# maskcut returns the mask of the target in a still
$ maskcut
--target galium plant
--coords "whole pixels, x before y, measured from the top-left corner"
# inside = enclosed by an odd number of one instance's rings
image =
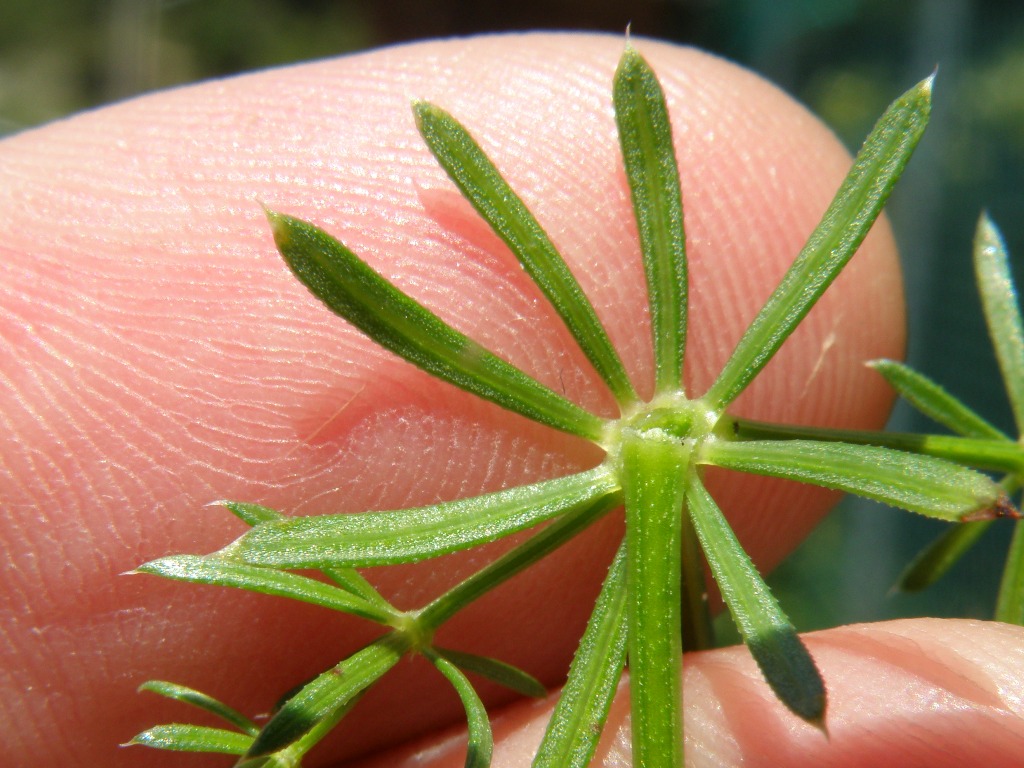
[[[762,370],[858,249],[902,172],[927,123],[932,81],[926,79],[895,101],[874,128],[822,220],[706,392],[688,392],[682,374],[687,342],[687,268],[682,199],[668,113],[658,79],[638,52],[628,44],[614,78],[613,99],[623,157],[637,223],[648,292],[655,366],[654,394],[641,399],[590,302],[537,221],[460,122],[435,104],[414,104],[420,134],[451,179],[540,287],[618,403],[619,416],[607,419],[587,411],[466,337],[384,279],[341,243],[313,225],[277,212],[266,212],[278,248],[291,270],[324,304],[381,345],[437,377],[534,421],[591,441],[605,452],[599,465],[572,475],[416,509],[292,518],[257,505],[229,501],[223,506],[253,527],[216,554],[168,556],[142,565],[137,571],[195,583],[224,585],[301,600],[355,615],[382,626],[382,636],[291,694],[262,727],[207,695],[167,682],[148,682],[143,688],[217,714],[231,729],[177,724],[158,726],[139,734],[130,743],[175,750],[232,753],[245,768],[294,766],[406,654],[422,654],[451,683],[465,707],[469,733],[466,766],[489,766],[493,743],[486,711],[467,674],[483,676],[529,696],[545,693],[538,680],[506,663],[435,644],[436,631],[467,605],[550,553],[603,516],[624,505],[627,531],[613,560],[533,765],[560,768],[589,764],[623,668],[630,670],[633,750],[636,765],[683,765],[681,652],[714,645],[703,583],[705,559],[743,638],[773,691],[797,717],[826,728],[826,687],[809,653],[739,543],[701,477],[708,466],[796,480],[856,494],[955,523],[1016,514],[1007,499],[1007,487],[964,465],[964,455],[938,456],[922,444],[890,446],[826,431],[798,435],[789,427],[737,420],[728,408]],[[390,605],[356,569],[421,561],[484,544],[533,527],[539,531],[420,609],[404,611]],[[318,570],[322,579],[294,572]]]

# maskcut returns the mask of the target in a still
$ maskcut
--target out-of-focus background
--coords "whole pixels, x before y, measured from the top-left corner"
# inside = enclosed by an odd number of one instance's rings
[[[0,135],[23,130],[73,112],[177,84],[423,38],[528,29],[585,29],[621,33],[631,21],[633,32],[706,48],[757,70],[816,111],[854,151],[890,100],[940,65],[933,123],[889,207],[903,254],[911,312],[910,361],[1012,434],[1014,429],[974,292],[969,256],[978,211],[986,207],[1003,230],[1017,265],[1024,256],[1024,4],[1018,0],[719,0],[519,0],[515,3],[455,0],[0,0]],[[907,615],[990,617],[1010,524],[1000,524],[944,581],[921,595],[889,594],[906,561],[943,528],[940,524],[900,512],[848,501],[770,578],[800,630]],[[933,427],[901,405],[893,418],[894,429],[923,430]]]

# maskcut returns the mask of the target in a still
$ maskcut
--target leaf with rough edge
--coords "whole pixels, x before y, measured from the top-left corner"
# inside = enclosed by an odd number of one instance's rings
[[[974,245],[974,258],[975,272],[985,317],[1017,426],[1018,433],[1024,434],[1024,330],[1006,248],[999,231],[987,215],[983,214],[978,222]]]
[[[430,103],[416,102],[413,107],[418,129],[434,156],[465,197],[506,244],[558,313],[595,369],[602,377],[621,405],[635,404],[638,398],[621,361],[591,303],[544,230],[466,129],[446,111]]]
[[[493,736],[487,712],[481,700],[470,682],[454,663],[428,649],[425,654],[444,677],[453,685],[461,700],[467,716],[468,734],[467,754],[464,768],[489,768],[493,752]]]
[[[686,339],[687,307],[687,267],[681,191],[670,122],[663,92],[653,71],[636,50],[627,45],[616,72],[613,91],[617,126],[637,224],[647,281],[653,337],[657,392],[676,392],[680,390]]]
[[[387,611],[393,610],[391,606],[367,580],[357,570],[350,568],[320,568],[322,573],[342,588]],[[218,502],[230,512],[251,526],[255,526],[261,523],[287,519],[288,517],[272,509],[254,504],[228,501]]]
[[[717,505],[694,473],[687,487],[687,501],[690,515],[713,574],[743,639],[772,689],[785,706],[801,718],[824,729],[826,694],[823,681],[811,656],[741,545]]]
[[[182,685],[160,680],[150,680],[138,687],[139,692],[148,691],[204,710],[230,723],[249,735],[254,736],[259,732],[259,727],[249,719],[234,709],[208,695]]]
[[[602,731],[626,661],[627,629],[625,614],[626,588],[626,557],[623,543],[614,559],[572,663],[568,676],[533,763],[533,768],[586,768],[590,763]]]
[[[544,698],[547,694],[547,690],[538,680],[521,669],[496,659],[455,650],[434,646],[436,653],[457,666],[463,671],[475,674],[523,695],[534,698]]]
[[[748,473],[780,477],[851,493],[938,519],[960,522],[1006,516],[1018,516],[1001,487],[987,476],[945,460],[873,446],[806,440],[707,441],[699,457],[700,462]]]
[[[983,469],[1017,474],[1024,473],[1024,447],[1007,439],[983,439],[946,435],[846,430],[775,424],[728,417],[720,422],[721,431],[724,435],[731,426],[733,438],[744,441],[767,440],[778,441],[796,439],[878,447],[927,456],[953,463]],[[1002,510],[1007,516],[1014,517],[1010,510]]]
[[[621,453],[623,490],[626,518],[628,657],[629,661],[633,752],[634,765],[678,766],[682,764],[681,607],[681,532],[686,474],[690,459],[689,446],[668,434],[655,429],[640,433],[624,429]]]
[[[295,518],[259,525],[222,551],[221,556],[254,564],[282,567],[367,566],[419,561],[489,542],[511,533],[528,528],[618,491],[618,481],[610,469],[602,465],[592,470],[561,478],[426,507],[394,511]]]
[[[131,739],[126,745],[140,745],[163,750],[241,755],[249,748],[253,741],[252,735],[216,728],[175,723],[157,726],[146,730]]]
[[[895,101],[878,122],[864,144],[843,184],[798,257],[748,328],[714,383],[703,398],[709,408],[720,412],[741,393],[773,356],[855,253],[879,214],[923,133],[930,113],[932,81],[930,76]]]
[[[989,423],[929,378],[905,365],[896,361],[882,359],[872,361],[867,364],[880,373],[897,393],[922,413],[956,433],[971,438],[999,440],[1009,440],[1008,436]]]
[[[312,224],[267,210],[277,247],[287,264],[312,293],[333,311],[351,323],[378,344],[444,381],[540,423],[595,441],[603,439],[604,421],[576,405],[490,352],[452,327],[387,281],[341,243]]]
[[[385,625],[390,625],[396,614],[393,609],[384,610],[348,592],[328,584],[301,575],[229,560],[216,556],[177,555],[154,560],[138,567],[136,571],[187,582],[239,588],[264,594],[286,597],[355,615]]]
[[[370,644],[333,668],[318,676],[287,701],[262,730],[243,757],[248,758],[262,757],[283,750],[325,722],[332,722],[345,713],[353,701],[394,666],[409,649],[408,640],[395,633],[391,633]]]

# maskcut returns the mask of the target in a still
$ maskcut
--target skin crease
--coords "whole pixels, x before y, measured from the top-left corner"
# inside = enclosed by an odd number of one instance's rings
[[[468,125],[550,233],[597,307],[638,386],[649,389],[651,367],[642,273],[610,104],[610,83],[623,41],[614,37],[535,35],[418,44],[165,92],[63,121],[0,142],[0,429],[0,551],[9,565],[0,572],[0,745],[33,767],[226,765],[226,758],[175,755],[115,746],[151,724],[203,717],[133,689],[146,679],[169,679],[206,691],[249,713],[268,712],[279,694],[329,667],[377,634],[364,622],[265,596],[121,575],[146,560],[178,552],[208,553],[232,541],[245,527],[209,502],[226,498],[258,502],[296,514],[394,508],[465,496],[570,472],[601,460],[595,448],[473,399],[382,352],[312,299],[279,262],[258,203],[316,222],[463,331],[587,407],[612,416],[612,403],[570,338],[511,257],[456,193],[416,136],[408,101],[420,97],[442,104]],[[667,90],[683,182],[691,272],[691,327],[686,374],[693,393],[702,392],[817,221],[850,162],[828,130],[780,92],[741,69],[695,51],[638,40]],[[849,764],[885,764],[898,722],[914,733],[898,765],[946,765],[929,743],[1021,746],[1021,707],[1009,682],[1024,666],[1020,631],[999,625],[931,621],[824,632],[811,637],[834,702],[829,725]],[[887,390],[862,360],[902,353],[903,313],[894,244],[883,222],[836,284],[733,410],[766,419],[856,428],[880,427],[891,401]],[[622,528],[614,515],[572,544],[459,615],[438,636],[442,644],[498,656],[558,685]],[[828,744],[777,709],[742,649],[687,657],[687,746],[693,764],[728,764],[781,749],[821,757]],[[404,660],[306,764],[327,766],[458,722],[460,705],[424,662]],[[708,482],[758,566],[769,570],[814,525],[833,498],[817,490],[711,472]],[[400,607],[416,607],[500,550],[494,547],[416,567],[373,570],[369,578]],[[524,765],[532,705],[518,704],[501,719],[497,766]],[[509,701],[502,692],[482,687],[489,703]],[[870,693],[879,708],[854,706]]]

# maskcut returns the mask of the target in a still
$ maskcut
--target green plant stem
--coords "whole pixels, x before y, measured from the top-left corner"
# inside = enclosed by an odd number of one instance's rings
[[[995,614],[995,620],[1018,625],[1024,625],[1024,525],[1018,522],[1014,524],[1014,530],[999,589]]]
[[[622,436],[622,479],[626,511],[628,653],[631,681],[633,765],[672,768],[682,765],[681,604],[681,528],[686,480],[692,444],[655,429],[642,433],[625,429]]]

